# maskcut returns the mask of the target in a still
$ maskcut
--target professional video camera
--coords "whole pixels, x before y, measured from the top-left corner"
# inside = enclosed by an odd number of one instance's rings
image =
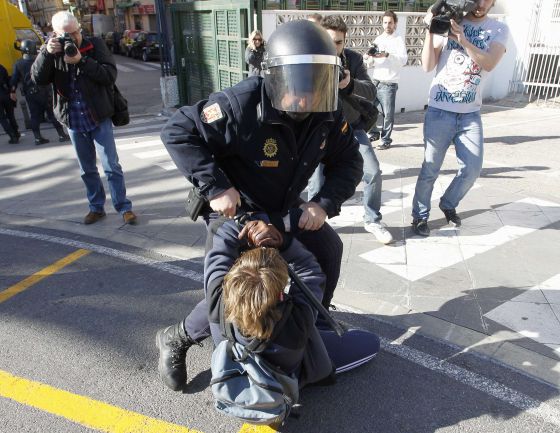
[[[379,48],[377,44],[374,44],[368,49],[367,54],[370,56],[375,56],[379,54],[380,53]]]
[[[429,31],[431,33],[443,35],[447,35],[450,29],[450,20],[453,19],[459,24],[466,15],[477,7],[477,0],[439,0],[432,6],[431,10],[433,17],[430,24]]]
[[[72,57],[77,56],[78,50],[73,40],[68,33],[64,33],[62,36],[58,37],[58,41],[61,45],[63,48],[65,56]]]

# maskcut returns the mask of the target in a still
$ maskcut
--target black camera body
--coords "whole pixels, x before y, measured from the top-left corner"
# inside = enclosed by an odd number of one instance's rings
[[[380,53],[379,48],[377,44],[374,44],[368,49],[367,54],[370,56],[375,56],[379,54]]]
[[[433,14],[429,29],[430,33],[442,35],[447,35],[450,29],[450,20],[452,19],[458,23],[460,23],[464,17],[466,15],[477,7],[477,0],[438,0],[432,7],[431,11]]]
[[[68,33],[64,33],[63,35],[57,38],[58,42],[60,43],[63,48],[64,54],[69,57],[73,57],[77,55],[78,51],[78,49],[75,44],[73,40],[69,35]]]

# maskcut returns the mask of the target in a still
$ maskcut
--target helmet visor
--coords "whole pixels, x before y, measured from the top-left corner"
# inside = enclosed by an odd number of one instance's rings
[[[306,113],[313,112],[331,112],[337,110],[339,71],[339,66],[335,64],[315,63],[305,63],[301,64],[286,64],[269,67],[265,74],[266,89],[272,105],[276,109],[281,111]]]

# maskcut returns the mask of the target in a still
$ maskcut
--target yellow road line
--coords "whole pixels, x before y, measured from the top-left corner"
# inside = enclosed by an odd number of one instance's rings
[[[10,399],[22,404],[34,407],[38,409],[67,419],[71,421],[96,430],[109,433],[201,433],[182,426],[149,417],[108,404],[52,387],[45,384],[14,376],[0,369],[0,396]]]
[[[278,431],[268,426],[260,426],[249,424],[243,424],[241,428],[238,433],[275,433]]]
[[[40,281],[46,277],[53,274],[82,257],[90,253],[91,251],[80,249],[76,251],[48,266],[1,292],[0,293],[0,304]]]

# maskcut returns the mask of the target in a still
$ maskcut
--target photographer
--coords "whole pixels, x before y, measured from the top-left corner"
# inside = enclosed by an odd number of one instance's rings
[[[479,0],[459,25],[454,18],[449,20],[450,28],[447,38],[427,31],[422,53],[422,66],[426,73],[436,68],[436,73],[431,85],[428,105],[424,125],[424,141],[425,147],[424,160],[416,185],[412,211],[414,233],[423,236],[429,236],[430,232],[428,225],[433,187],[450,144],[454,142],[459,169],[455,177],[440,199],[439,206],[448,222],[458,228],[462,223],[455,209],[479,176],[483,161],[483,134],[480,110],[482,102],[481,90],[486,74],[495,67],[505,53],[508,36],[508,26],[487,16],[496,0]],[[468,0],[449,2],[454,16],[459,20],[464,12],[457,9],[457,4],[471,5]],[[429,26],[434,16],[429,10],[424,20]],[[447,2],[440,0],[438,6]]]
[[[99,154],[110,188],[113,206],[122,216],[125,223],[130,224],[136,223],[136,216],[132,211],[131,201],[127,198],[123,172],[119,162],[113,134],[111,117],[114,113],[114,85],[117,74],[115,62],[104,41],[98,38],[83,38],[77,19],[70,12],[62,11],[55,14],[52,18],[53,35],[41,49],[32,67],[31,77],[39,85],[53,84],[55,92],[54,111],[58,120],[67,127],[78,158],[82,179],[85,184],[90,211],[84,218],[84,224],[92,224],[106,216],[104,208],[106,196],[96,165],[96,148]]]
[[[364,161],[362,179],[365,183],[363,195],[364,214],[364,228],[375,236],[378,241],[384,244],[392,243],[393,239],[385,224],[381,222],[382,216],[380,212],[381,202],[382,182],[380,166],[366,132],[373,125],[367,125],[370,119],[365,119],[360,110],[360,105],[370,105],[374,112],[373,102],[376,96],[376,89],[368,74],[361,55],[357,52],[345,47],[346,42],[347,26],[340,15],[329,15],[322,19],[321,26],[325,28],[336,46],[337,54],[341,59],[344,71],[339,84],[339,97],[345,117],[352,127],[354,135],[359,143],[359,150]],[[308,196],[311,200],[317,193],[322,185],[323,175],[323,167],[321,164],[316,170],[308,184]]]
[[[375,49],[364,55],[364,60],[368,68],[372,67],[371,77],[377,88],[376,104],[383,117],[383,123],[380,133],[376,125],[370,133],[375,139],[380,138],[381,142],[377,148],[381,150],[389,149],[392,143],[391,135],[393,130],[396,96],[401,69],[407,63],[408,55],[403,38],[395,32],[398,20],[397,15],[392,11],[385,11],[382,23],[384,32],[375,39],[374,44]]]

